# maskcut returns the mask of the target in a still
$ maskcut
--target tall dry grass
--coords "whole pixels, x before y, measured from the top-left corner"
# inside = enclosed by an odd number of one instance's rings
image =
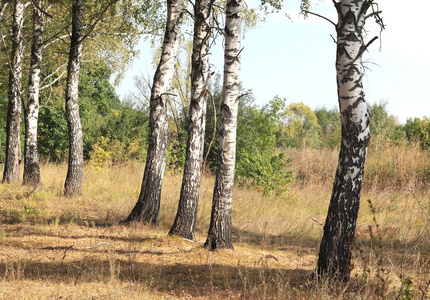
[[[324,284],[312,284],[309,279],[315,265],[322,229],[328,206],[338,154],[336,150],[286,149],[287,156],[292,158],[291,168],[297,178],[287,194],[264,196],[256,190],[235,187],[233,205],[233,225],[234,251],[207,252],[202,246],[208,229],[214,180],[213,176],[203,175],[196,229],[196,241],[192,243],[167,234],[175,216],[180,189],[182,173],[167,172],[163,184],[159,224],[155,227],[136,224],[125,226],[117,224],[131,211],[139,194],[143,171],[143,164],[131,163],[113,166],[86,165],[83,197],[68,198],[61,195],[67,166],[62,164],[44,164],[41,169],[43,186],[35,190],[23,187],[19,184],[0,185],[0,298],[28,298],[30,289],[40,298],[101,299],[217,298],[265,299],[343,299],[392,298],[407,299],[427,297],[430,280],[428,275],[430,255],[428,172],[430,155],[415,146],[388,146],[370,150],[367,161],[354,252],[354,269],[352,281],[347,285],[334,288]]]

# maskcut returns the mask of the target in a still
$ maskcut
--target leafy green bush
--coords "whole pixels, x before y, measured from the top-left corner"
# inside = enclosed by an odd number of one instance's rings
[[[242,158],[237,169],[236,176],[240,184],[252,185],[256,184],[263,192],[264,194],[271,193],[281,193],[287,190],[288,185],[294,182],[294,177],[291,171],[286,170],[289,166],[290,160],[285,157],[284,153],[279,153],[276,155],[269,155],[265,153],[256,152],[258,153],[245,153]]]
[[[424,117],[423,119],[417,118],[412,119],[408,119],[404,127],[408,140],[413,142],[420,141],[422,148],[426,149],[430,149],[430,117]]]
[[[237,146],[236,171],[236,178],[239,184],[252,185],[256,185],[265,193],[277,193],[285,191],[290,183],[294,180],[292,172],[288,171],[289,161],[282,152],[277,149],[276,131],[281,121],[281,117],[285,107],[285,100],[277,97],[270,101],[269,104],[262,108],[252,105],[253,101],[252,96],[243,102],[239,111],[238,121]]]

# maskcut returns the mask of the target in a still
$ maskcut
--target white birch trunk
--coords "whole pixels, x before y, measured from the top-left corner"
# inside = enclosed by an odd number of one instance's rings
[[[161,58],[154,76],[153,86],[151,90],[150,105],[150,118],[149,141],[145,169],[139,197],[137,203],[128,217],[125,221],[137,221],[144,222],[149,221],[153,223],[157,222],[159,209],[162,183],[165,167],[168,122],[167,117],[167,104],[175,69],[176,64],[180,38],[183,12],[182,9],[182,0],[167,0],[167,16],[166,29],[164,37]]]
[[[205,247],[213,250],[219,248],[233,248],[231,237],[231,219],[234,176],[236,149],[236,139],[237,119],[240,85],[240,62],[241,40],[241,20],[242,0],[228,0],[226,6],[226,23],[224,32],[225,38],[223,94],[222,93],[221,116],[218,162],[213,198],[210,227]]]
[[[83,5],[82,0],[74,0],[72,10],[73,10],[72,21],[72,34],[67,73],[66,90],[66,116],[68,125],[69,139],[69,151],[68,170],[65,185],[65,196],[82,195],[83,177],[83,140],[79,109],[78,89],[80,68],[82,52],[82,42],[83,36],[82,31]]]
[[[169,233],[189,239],[194,239],[194,228],[197,214],[203,157],[206,116],[206,107],[207,97],[206,88],[209,77],[209,60],[208,53],[210,33],[209,16],[210,18],[213,0],[197,0],[194,6],[194,32],[192,57],[191,84],[191,98],[189,112],[189,121],[188,138],[186,152],[186,157],[179,203],[175,221]]]
[[[323,239],[320,248],[317,271],[318,275],[323,276],[327,275],[332,279],[348,281],[352,267],[351,260],[351,248],[353,243],[359,206],[360,194],[361,189],[368,143],[370,138],[369,124],[370,120],[362,84],[362,79],[364,72],[362,64],[362,55],[367,46],[364,44],[363,37],[366,12],[371,4],[369,0],[343,0],[335,4],[339,18],[337,28],[337,56],[336,60],[338,95],[342,126],[342,138],[338,166],[336,173],[327,217],[325,222]]]
[[[40,75],[41,71],[42,57],[44,47],[43,44],[43,24],[42,13],[38,8],[34,7],[33,10],[33,40],[31,56],[31,62],[29,76],[28,93],[27,106],[25,114],[25,123],[26,127],[25,136],[25,143],[24,164],[23,185],[36,186],[40,184],[40,178],[39,157],[37,147],[37,136],[39,108]]]
[[[15,0],[13,19],[12,38],[12,53],[10,69],[8,97],[9,98],[7,120],[6,156],[3,177],[3,182],[9,183],[18,181],[20,176],[21,150],[20,133],[22,97],[22,70],[24,46],[23,43],[23,32],[24,10],[25,6],[23,0]]]

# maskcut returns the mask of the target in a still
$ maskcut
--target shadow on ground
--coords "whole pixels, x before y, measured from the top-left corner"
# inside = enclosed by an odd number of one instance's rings
[[[66,263],[60,262],[46,262],[22,261],[8,264],[1,262],[0,267],[0,276],[5,279],[16,280],[22,279],[31,280],[46,280],[71,284],[78,284],[88,282],[108,282],[112,280],[120,280],[126,282],[141,283],[152,291],[157,291],[177,296],[188,295],[194,297],[206,297],[216,295],[224,295],[233,294],[248,298],[255,294],[273,295],[288,290],[303,288],[309,280],[310,271],[300,269],[290,270],[276,268],[237,266],[233,267],[217,264],[201,264],[197,265],[183,264],[165,265],[119,260],[99,260],[92,258],[83,258],[85,259]]]

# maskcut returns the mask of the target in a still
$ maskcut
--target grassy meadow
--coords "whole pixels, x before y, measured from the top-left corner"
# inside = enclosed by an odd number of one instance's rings
[[[34,190],[15,184],[0,184],[0,299],[273,299],[428,299],[430,286],[429,262],[430,258],[430,206],[428,186],[430,182],[430,154],[416,146],[388,145],[377,150],[370,148],[365,172],[353,259],[354,267],[351,281],[347,285],[331,286],[310,281],[316,261],[337,161],[338,150],[286,149],[287,156],[292,158],[291,168],[296,178],[288,192],[280,195],[264,195],[248,187],[235,187],[233,204],[233,227],[234,250],[209,251],[203,248],[209,223],[214,176],[205,173],[202,181],[195,242],[168,235],[168,231],[175,217],[182,176],[180,172],[166,172],[163,185],[159,224],[155,226],[136,224],[123,225],[118,222],[127,216],[137,200],[143,173],[143,164],[129,163],[113,166],[88,163],[85,170],[84,192],[82,197],[67,198],[61,195],[67,168],[65,164],[44,163],[41,170],[43,186]]]

